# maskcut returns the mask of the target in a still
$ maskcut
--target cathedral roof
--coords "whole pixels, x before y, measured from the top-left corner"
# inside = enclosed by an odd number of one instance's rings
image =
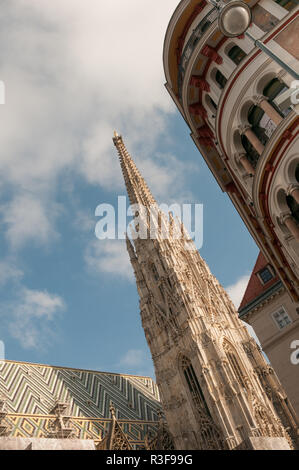
[[[102,418],[109,418],[109,410],[110,402],[113,402],[118,412],[129,419],[153,420],[157,412],[161,408],[159,400],[158,387],[150,377],[145,377],[130,375],[69,368],[5,360],[0,362],[0,396],[6,397],[8,411],[16,413],[48,414],[50,408],[58,398],[71,402],[71,416],[92,416]]]
[[[278,277],[273,268],[269,263],[261,252],[260,252],[250,278],[249,282],[238,311],[241,313],[245,308],[251,304],[256,300],[263,297],[266,293],[272,290],[278,283],[281,284],[281,282]],[[272,276],[267,282],[263,283],[260,274],[267,268]]]
[[[61,437],[67,437],[70,433],[74,438],[99,440],[107,435],[111,421],[111,406],[113,406],[114,412],[119,424],[123,428],[131,447],[142,446],[148,429],[156,430],[161,407],[157,385],[151,378],[129,375],[61,367],[4,360],[0,362],[0,431],[5,428],[6,436],[12,437],[35,438]],[[63,416],[62,424],[57,418]]]

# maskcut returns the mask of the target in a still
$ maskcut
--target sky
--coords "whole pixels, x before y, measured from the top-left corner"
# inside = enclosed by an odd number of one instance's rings
[[[95,0],[3,0],[1,4],[0,31],[0,79],[5,83],[5,104],[0,105],[0,225],[0,350],[5,349],[6,359],[115,372],[153,376],[152,362],[141,325],[136,287],[124,242],[120,240],[98,240],[95,235],[96,207],[101,203],[117,204],[118,197],[126,194],[112,137],[114,128],[123,135],[127,146],[159,203],[184,202],[204,204],[204,241],[200,252],[238,307],[258,253],[258,249],[226,194],[222,192],[190,138],[188,129],[166,90],[162,59],[163,42],[167,25],[179,0],[116,0],[112,3]]]

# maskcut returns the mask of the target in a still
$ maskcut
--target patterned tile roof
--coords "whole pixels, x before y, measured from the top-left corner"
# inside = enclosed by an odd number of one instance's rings
[[[110,418],[109,407],[112,402],[116,410],[116,415],[118,419],[154,421],[158,419],[157,413],[161,408],[157,386],[151,378],[135,376],[58,367],[10,361],[2,361],[0,365],[0,393],[5,399],[7,412],[12,413],[49,415],[57,400],[69,403],[70,416],[79,417]]]

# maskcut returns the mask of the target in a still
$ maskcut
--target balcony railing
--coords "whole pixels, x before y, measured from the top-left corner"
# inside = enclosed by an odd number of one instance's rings
[[[62,426],[57,426],[57,417],[50,415],[7,413],[4,420],[2,434],[0,426],[0,436],[27,438],[56,438],[89,439],[94,440],[96,444],[100,443],[105,437],[109,431],[112,419],[85,417],[63,417],[64,422]],[[159,421],[142,421],[119,419],[117,421],[127,438],[129,443],[133,449],[139,449],[144,448],[146,437],[157,433]],[[68,432],[60,432],[65,430]]]

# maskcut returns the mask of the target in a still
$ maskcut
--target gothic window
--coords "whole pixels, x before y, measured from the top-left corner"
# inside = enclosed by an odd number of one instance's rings
[[[196,375],[191,362],[188,358],[184,356],[181,363],[183,372],[191,394],[194,402],[197,407],[201,409],[203,408],[210,417],[210,413],[200,386]]]
[[[239,384],[244,388],[246,388],[246,386],[244,378],[244,374],[242,368],[240,364],[240,361],[235,350],[234,349],[228,342],[225,342],[223,346],[229,363],[234,374]]]
[[[229,49],[228,53],[228,57],[237,65],[241,64],[240,63],[246,55],[246,54],[239,46],[235,45]]]
[[[164,294],[163,290],[161,286],[159,286],[159,289],[162,299],[164,299]]]
[[[151,266],[151,270],[153,274],[155,280],[158,281],[159,279],[159,275],[156,267],[153,263]]]
[[[191,362],[185,355],[181,360],[181,367],[190,392],[195,406],[199,414],[200,436],[200,449],[205,450],[222,450],[226,448],[226,446],[221,432],[215,424],[212,418],[196,375]]]
[[[225,76],[218,70],[217,71],[215,77],[216,81],[219,85],[222,90],[225,86],[227,82],[227,80]]]

